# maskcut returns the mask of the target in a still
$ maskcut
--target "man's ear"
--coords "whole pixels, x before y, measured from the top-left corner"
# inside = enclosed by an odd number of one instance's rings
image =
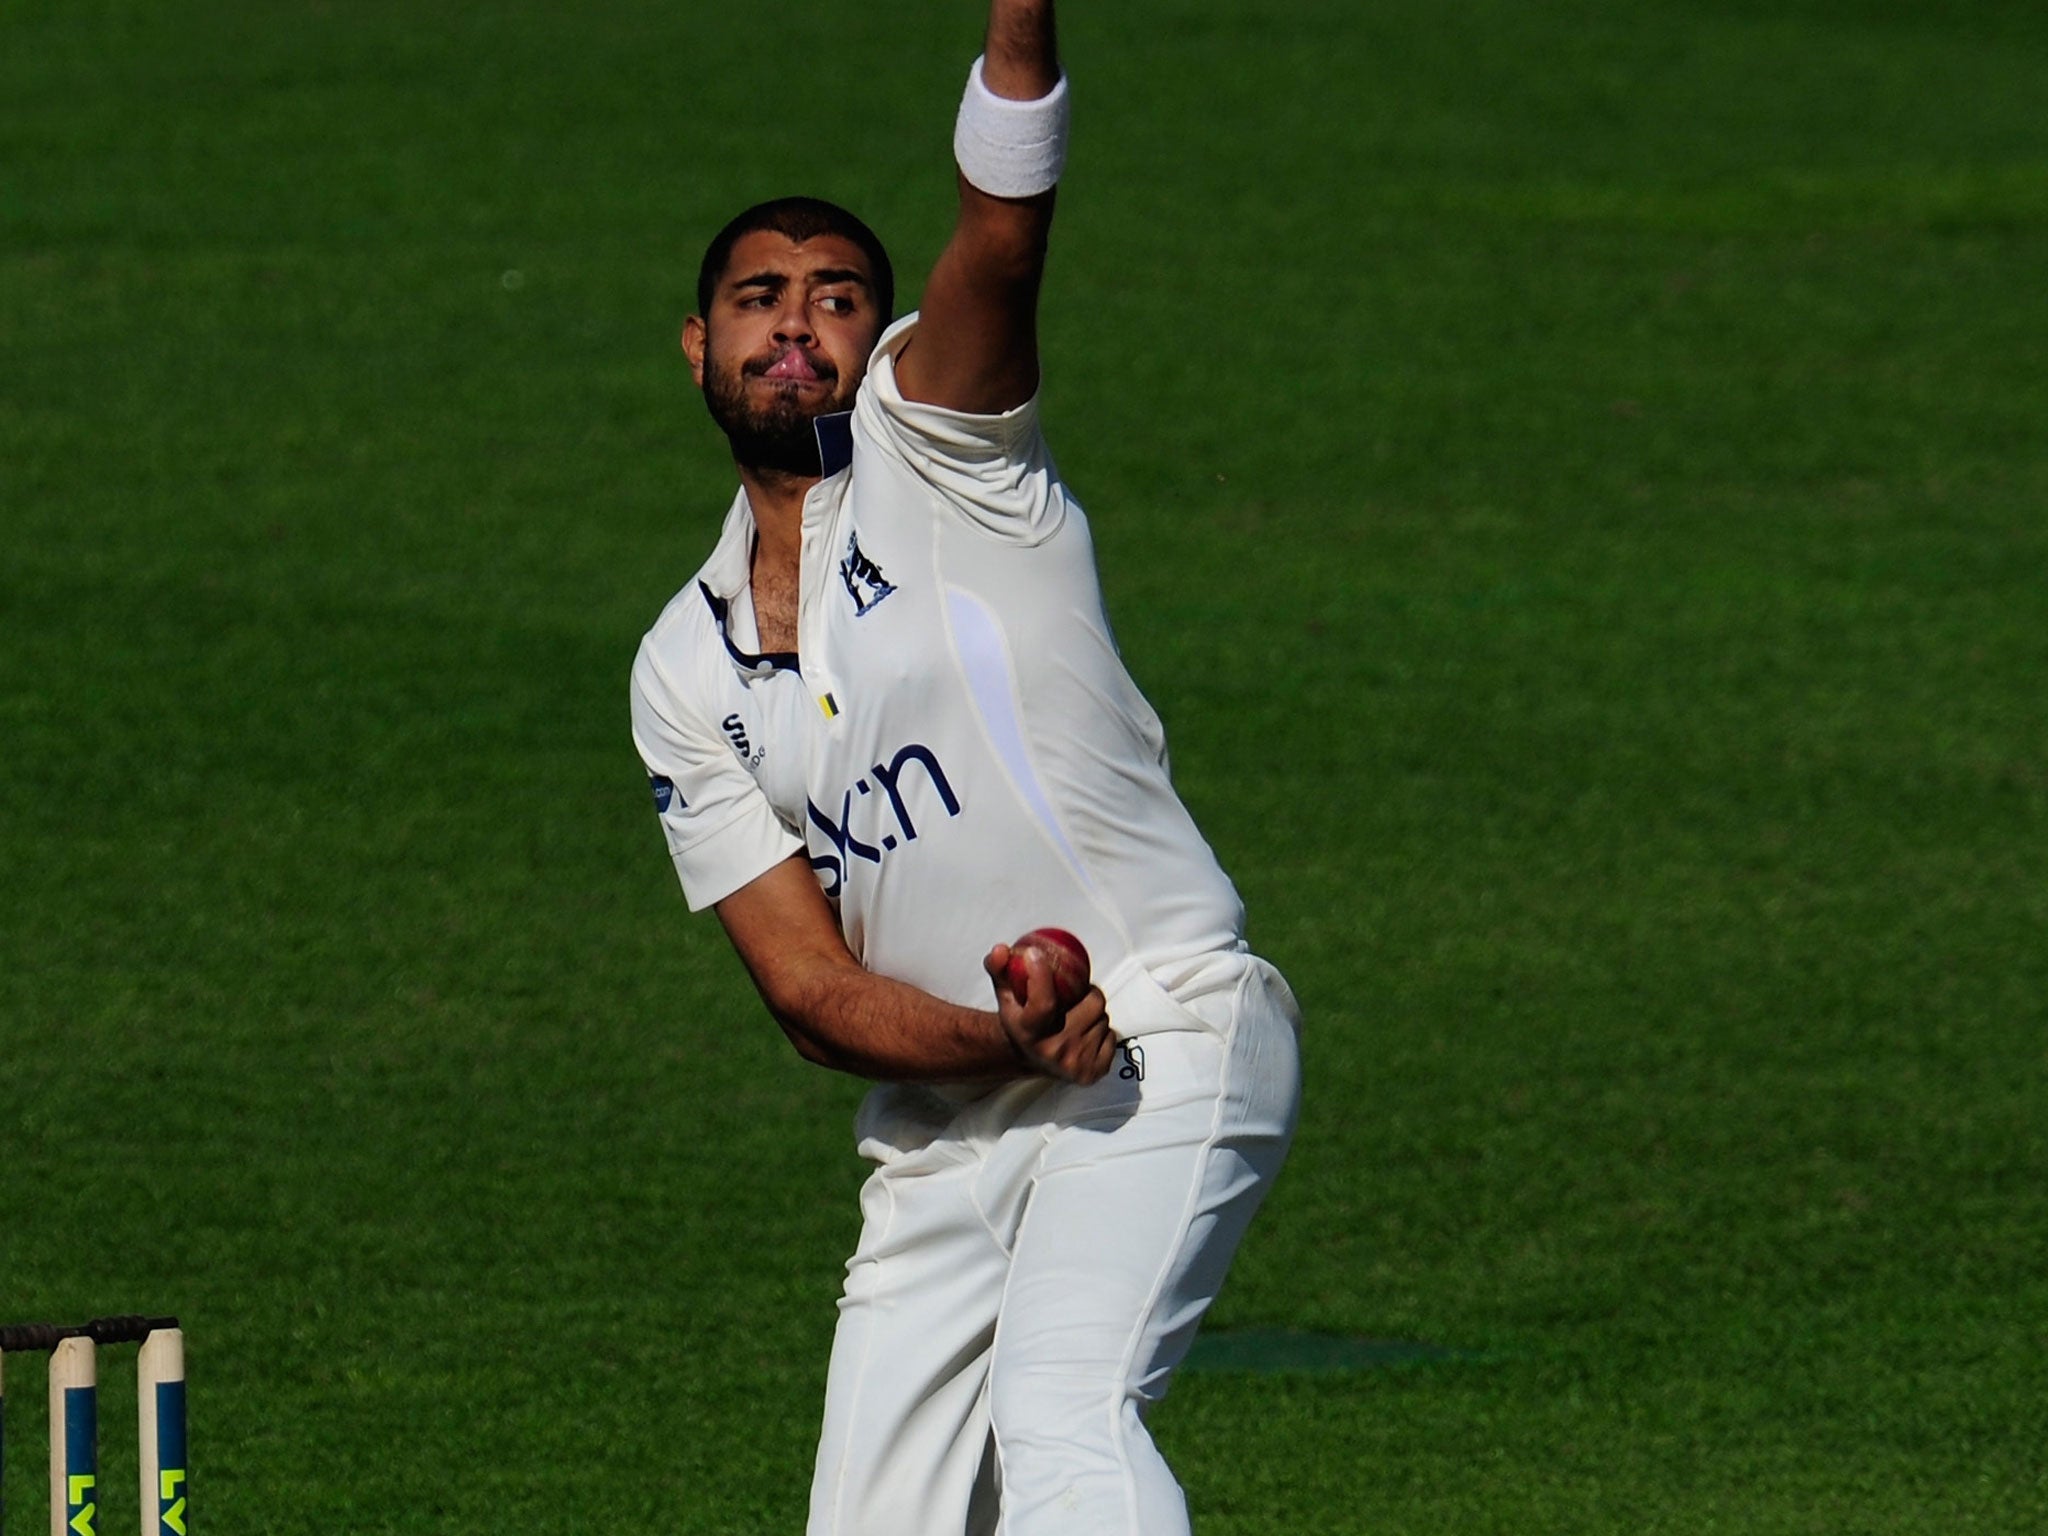
[[[686,318],[681,337],[682,348],[689,362],[694,382],[701,390],[705,377],[705,362],[708,334],[704,321],[700,317],[693,315]]]

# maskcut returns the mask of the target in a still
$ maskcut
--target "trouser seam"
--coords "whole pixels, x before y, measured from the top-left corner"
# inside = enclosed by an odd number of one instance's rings
[[[1116,1392],[1109,1402],[1109,1435],[1123,1476],[1128,1528],[1133,1536],[1145,1536],[1139,1522],[1136,1473],[1130,1461],[1123,1411],[1132,1386],[1131,1373],[1136,1349],[1156,1311],[1167,1277],[1185,1253],[1187,1237],[1206,1182],[1210,1161],[1219,1142],[1221,1123],[1231,1084],[1235,1040],[1242,1021],[1241,996],[1247,983],[1242,978],[1233,992],[1228,1028],[1220,1033],[1223,1048],[1210,1123],[1197,1156],[1172,1244],[1168,1248],[1144,1303],[1138,1310],[1118,1366]]]
[[[843,1506],[852,1446],[857,1443],[856,1426],[866,1393],[857,1390],[849,1407],[838,1450],[838,1465],[835,1469],[831,1513],[831,1529],[835,1534],[845,1529]],[[888,1203],[878,1238],[877,1249],[884,1248],[898,1212],[893,1182],[884,1174],[877,1181]],[[853,1380],[866,1383],[877,1331],[872,1315],[864,1325],[860,1362]],[[878,1255],[874,1260],[877,1294],[882,1290],[882,1258]],[[871,1309],[876,1305],[872,1297],[864,1304]]]

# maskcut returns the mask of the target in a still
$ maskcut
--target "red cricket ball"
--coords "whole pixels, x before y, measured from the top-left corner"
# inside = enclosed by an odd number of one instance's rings
[[[1050,971],[1058,1004],[1063,1010],[1074,1008],[1087,994],[1091,984],[1091,962],[1085,947],[1075,935],[1060,928],[1043,927],[1033,929],[1012,942],[1005,975],[1010,987],[1020,999],[1026,995],[1028,977],[1023,956],[1026,951],[1038,953]]]

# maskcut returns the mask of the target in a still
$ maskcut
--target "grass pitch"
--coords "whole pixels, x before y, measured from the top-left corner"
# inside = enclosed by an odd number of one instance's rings
[[[2048,1025],[2048,453],[2048,33],[2033,6],[1835,1],[1411,6],[1148,0],[1062,16],[1081,105],[1046,300],[1049,430],[1094,518],[1119,636],[1172,733],[1179,782],[1308,1008],[1309,1091],[1298,1150],[1214,1315],[1219,1333],[1389,1339],[1443,1350],[1402,1364],[1190,1370],[1156,1420],[1204,1532],[2008,1533],[2046,1525]],[[30,4],[0,14],[0,1062],[0,1315],[176,1310],[192,1340],[194,1504],[222,1533],[798,1529],[840,1261],[853,1233],[852,1084],[801,1066],[762,1014],[713,923],[685,920],[624,729],[624,674],[640,631],[707,548],[731,480],[674,346],[703,239],[731,209],[776,190],[814,189],[866,212],[912,288],[948,228],[947,124],[980,24],[972,6],[620,5]],[[38,1367],[15,1359],[7,1533],[42,1529]],[[132,1408],[108,1388],[105,1528],[126,1520]]]

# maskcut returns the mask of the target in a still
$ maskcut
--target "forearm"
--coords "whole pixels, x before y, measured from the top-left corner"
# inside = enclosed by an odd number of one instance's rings
[[[994,1081],[1042,1074],[1076,1082],[1094,1082],[1106,1071],[1115,1042],[1099,988],[1069,1007],[1061,999],[1044,957],[1022,951],[1020,980],[1008,945],[996,944],[983,958],[995,1011],[958,1006],[904,983],[870,972],[850,952],[804,854],[793,854],[718,902],[715,908],[767,1007],[801,1055],[814,1063],[872,1079],[898,1081]]]
[[[1039,371],[1036,311],[1065,140],[1065,103],[1051,0],[994,0],[989,13],[978,87],[970,84],[955,131],[960,209],[953,236],[935,265],[920,301],[921,325],[896,356],[896,378],[905,397],[971,413],[996,414],[1023,404],[1036,391]]]
[[[984,82],[994,94],[1014,100],[1036,100],[1052,92],[1060,77],[1056,40],[1053,0],[992,0],[984,46]]]
[[[996,1013],[953,1005],[919,989],[854,965],[817,961],[779,979],[773,996],[763,990],[771,1012],[800,1054],[813,1063],[871,1079],[895,1081],[982,1081],[1033,1075],[1035,1070],[1012,1044]]]

